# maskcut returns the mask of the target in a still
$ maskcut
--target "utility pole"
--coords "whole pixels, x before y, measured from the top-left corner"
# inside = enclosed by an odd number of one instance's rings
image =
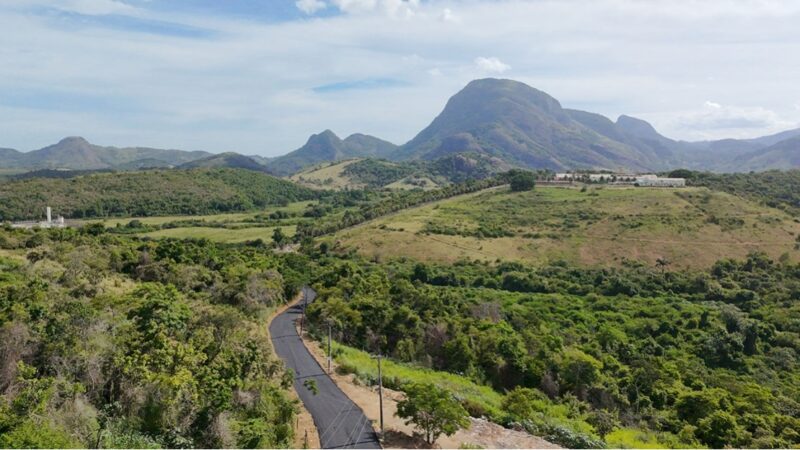
[[[305,288],[305,286],[302,291],[303,293],[303,304],[301,320],[300,333],[301,339],[303,332],[305,319],[306,315],[307,297],[307,292]]]
[[[330,321],[328,321],[328,346],[327,353],[328,359],[327,358],[328,367],[328,372],[330,375],[331,371],[331,362],[332,358],[331,347],[331,339],[332,329]]]
[[[383,439],[384,433],[384,423],[383,406],[382,383],[382,368],[381,363],[382,359],[382,355],[379,353],[376,357],[378,364],[378,387],[379,399],[380,421],[380,438]]]

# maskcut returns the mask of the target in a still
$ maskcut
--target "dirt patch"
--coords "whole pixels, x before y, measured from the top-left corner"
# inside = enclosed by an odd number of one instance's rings
[[[465,444],[487,448],[536,448],[557,449],[561,447],[526,432],[511,430],[485,420],[472,418],[469,429],[461,430],[452,436],[441,436],[433,448],[458,448]],[[402,392],[384,388],[384,448],[431,448],[414,431],[413,427],[405,424],[403,420],[395,416],[398,402],[405,397]],[[380,413],[377,389],[362,384],[352,375],[343,375],[336,373],[337,365],[334,360],[332,367],[331,378],[347,396],[362,409],[367,418],[371,420],[376,431],[380,431],[379,417]],[[327,368],[327,357],[319,343],[304,335],[303,342],[322,367]]]

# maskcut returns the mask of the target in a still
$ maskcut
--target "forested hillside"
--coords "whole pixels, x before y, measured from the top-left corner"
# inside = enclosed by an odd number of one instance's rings
[[[265,324],[271,311],[296,293],[307,272],[304,259],[295,255],[276,256],[262,247],[221,247],[202,241],[145,241],[105,234],[100,226],[80,229],[28,231],[0,229],[0,448],[33,448],[87,447],[92,448],[293,447],[293,427],[296,405],[286,394],[292,380],[272,354]]]
[[[0,221],[41,218],[46,205],[53,207],[54,213],[70,218],[83,218],[125,216],[145,216],[191,214],[205,214],[247,210],[265,206],[315,198],[316,194],[310,190],[259,172],[239,169],[193,169],[189,170],[159,170],[94,174],[68,179],[38,178],[13,181],[0,185]]]
[[[459,374],[506,394],[500,413],[465,399],[465,407],[475,416],[487,415],[504,424],[518,423],[530,431],[567,447],[595,447],[604,445],[638,447],[790,447],[800,445],[800,325],[800,265],[777,262],[756,253],[743,260],[722,260],[706,271],[669,271],[632,264],[619,269],[583,269],[560,263],[536,269],[519,263],[442,265],[402,262],[382,265],[344,259],[332,263],[316,276],[320,299],[308,308],[308,316],[320,330],[331,321],[337,341],[374,353],[389,355],[394,359]]]

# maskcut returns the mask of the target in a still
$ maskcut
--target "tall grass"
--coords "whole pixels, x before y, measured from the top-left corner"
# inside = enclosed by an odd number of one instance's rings
[[[501,420],[503,415],[501,408],[503,395],[487,386],[480,385],[463,376],[384,359],[382,365],[383,385],[388,388],[401,390],[403,384],[414,382],[433,384],[452,393],[465,405],[472,415],[478,416],[485,415],[495,420]],[[377,383],[377,362],[367,353],[335,342],[332,346],[332,353],[342,372],[355,374],[359,380],[371,385]]]

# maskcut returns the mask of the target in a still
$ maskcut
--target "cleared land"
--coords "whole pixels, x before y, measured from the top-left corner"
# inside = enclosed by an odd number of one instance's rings
[[[346,167],[356,162],[360,161],[360,159],[352,159],[321,167],[312,168],[291,176],[290,180],[309,188],[318,189],[346,189],[344,188],[354,189],[363,188],[364,184],[355,183],[348,177],[342,173]]]
[[[800,232],[800,222],[780,210],[762,206],[735,196],[702,188],[669,189],[651,188],[591,188],[584,192],[573,188],[537,187],[533,192],[511,193],[507,187],[454,198],[403,211],[338,233],[336,239],[368,256],[379,258],[408,257],[422,260],[455,261],[460,259],[545,261],[563,260],[586,265],[620,265],[626,260],[635,260],[654,265],[658,258],[670,260],[672,268],[705,267],[724,257],[742,257],[753,250],[761,250],[776,258],[786,253],[792,261],[800,260],[796,239]]]
[[[272,241],[273,232],[275,227],[254,227],[233,229],[229,228],[203,227],[184,227],[180,228],[169,228],[141,234],[141,236],[155,238],[175,238],[179,239],[196,238],[203,238],[222,243],[236,243],[261,239],[266,242]],[[293,236],[296,230],[296,226],[285,226],[280,227],[285,235],[289,236]]]
[[[317,204],[316,200],[309,201],[301,201],[290,203],[286,206],[282,207],[274,207],[254,212],[233,213],[229,213],[205,215],[185,215],[142,217],[118,218],[112,218],[96,220],[87,220],[75,221],[79,223],[90,223],[101,222],[107,227],[122,226],[127,224],[133,220],[137,220],[146,225],[160,226],[167,223],[183,221],[197,221],[216,222],[233,224],[252,223],[256,221],[256,216],[260,216],[267,215],[273,212],[282,211],[289,213],[302,213],[305,208],[309,205]]]

